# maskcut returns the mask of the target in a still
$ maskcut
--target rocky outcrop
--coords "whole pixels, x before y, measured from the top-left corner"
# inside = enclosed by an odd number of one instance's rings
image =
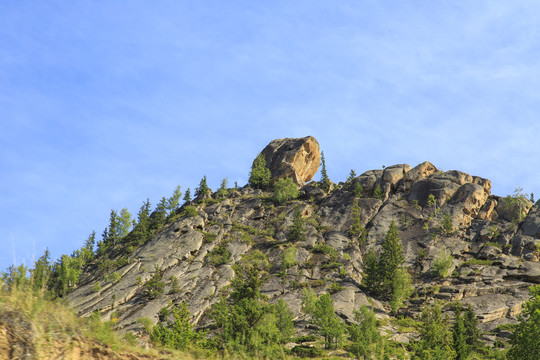
[[[280,178],[291,177],[295,183],[301,186],[307,182],[312,180],[319,168],[321,160],[320,149],[317,140],[311,136],[302,138],[294,138],[277,139],[272,141],[262,150],[261,154],[265,157],[267,165],[271,172],[271,176],[274,181]]]
[[[363,274],[362,253],[371,248],[378,250],[392,222],[396,224],[403,247],[409,272],[414,276],[415,292],[403,313],[415,317],[428,305],[436,301],[461,301],[472,306],[486,330],[493,329],[497,324],[514,321],[528,295],[528,286],[540,283],[540,265],[537,261],[540,241],[540,212],[538,203],[529,210],[521,223],[510,222],[499,207],[500,198],[491,195],[491,181],[458,171],[441,172],[428,161],[413,167],[403,164],[368,171],[345,183],[338,183],[330,193],[323,192],[315,182],[302,187],[299,199],[280,205],[270,202],[271,193],[246,187],[230,191],[226,198],[214,196],[189,205],[197,207],[196,215],[184,213],[182,208],[159,233],[131,254],[127,265],[115,270],[116,276],[99,277],[88,275],[84,283],[67,297],[82,316],[97,310],[107,319],[114,314],[121,329],[138,331],[138,318],[148,317],[156,323],[160,308],[185,301],[198,327],[209,326],[208,312],[221,295],[227,294],[227,286],[235,275],[233,267],[244,256],[255,250],[261,251],[273,266],[261,290],[271,303],[283,298],[294,313],[296,326],[305,330],[306,318],[301,309],[302,288],[311,287],[319,294],[330,291],[339,315],[348,321],[354,321],[353,311],[362,305],[370,305],[380,318],[389,316],[388,298],[372,298],[361,285]],[[291,176],[300,184],[311,179],[319,164],[319,150],[315,138],[273,140],[263,151],[274,177]],[[306,239],[290,242],[287,235],[296,207],[304,216]],[[353,220],[353,206],[358,206],[361,224],[369,232],[363,249],[349,233]],[[452,262],[446,278],[436,277],[433,264],[442,255],[451,257]],[[295,265],[285,271],[282,266],[285,248],[296,246]],[[163,292],[149,296],[150,282],[158,277],[164,284]]]

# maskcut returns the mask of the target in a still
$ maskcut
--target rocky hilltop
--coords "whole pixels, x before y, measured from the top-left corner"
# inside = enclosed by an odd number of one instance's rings
[[[227,294],[227,287],[235,274],[233,267],[243,256],[257,250],[266,255],[272,265],[261,291],[273,302],[283,299],[294,313],[295,326],[301,333],[308,325],[301,309],[302,288],[311,287],[319,294],[330,292],[337,312],[345,321],[354,321],[353,311],[363,305],[373,308],[380,319],[391,316],[387,299],[370,296],[362,282],[364,275],[363,257],[369,249],[378,249],[392,222],[396,224],[405,255],[407,270],[413,277],[414,292],[400,312],[406,316],[417,317],[422,308],[437,301],[459,301],[471,306],[479,319],[487,341],[509,335],[503,331],[493,331],[501,324],[514,323],[528,294],[529,285],[540,283],[539,245],[540,241],[540,205],[522,197],[508,198],[491,195],[491,181],[455,170],[443,172],[427,161],[415,166],[400,164],[365,172],[344,182],[329,184],[328,190],[319,182],[313,181],[306,184],[318,170],[320,162],[319,146],[314,138],[274,140],[262,151],[274,180],[290,176],[299,187],[299,197],[281,204],[272,201],[272,192],[247,186],[197,198],[184,204],[158,233],[132,252],[126,265],[105,274],[89,271],[81,277],[80,285],[66,297],[83,317],[97,310],[106,321],[114,316],[120,327],[127,331],[141,332],[140,318],[150,318],[154,323],[158,321],[160,309],[171,304],[187,303],[196,326],[202,328],[210,326],[208,313],[220,296]],[[299,210],[304,221],[305,238],[291,241],[288,235],[295,212]],[[354,207],[360,211],[361,224],[367,231],[364,244],[351,235]],[[405,342],[415,336],[388,325],[383,329],[397,340]],[[436,271],[434,263],[445,257],[451,261],[444,272]],[[284,253],[293,246],[294,261],[284,264]],[[151,284],[158,279],[165,287],[153,292]]]

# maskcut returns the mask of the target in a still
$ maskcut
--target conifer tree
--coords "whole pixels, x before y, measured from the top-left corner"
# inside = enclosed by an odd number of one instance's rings
[[[379,294],[381,290],[381,286],[382,278],[380,270],[379,261],[378,257],[374,249],[369,249],[364,258],[363,263],[363,268],[364,274],[363,281],[368,290],[374,294]]]
[[[405,301],[412,293],[414,289],[412,285],[412,281],[410,275],[405,267],[399,267],[395,272],[392,279],[392,287],[391,291],[390,305],[392,312],[396,315],[401,307],[402,307]]]
[[[31,271],[31,276],[33,285],[33,289],[36,291],[40,290],[44,290],[46,287],[51,274],[50,253],[48,249],[45,249],[44,254],[35,262],[34,267]]]
[[[80,257],[84,265],[88,263],[93,259],[94,255],[93,246],[94,248],[95,240],[95,236],[96,234],[94,230],[89,236],[85,242],[83,246],[79,251],[78,257]]]
[[[271,177],[271,173],[267,166],[265,157],[260,153],[255,160],[254,160],[250,174],[249,181],[250,186],[260,189],[266,189],[270,185]]]
[[[518,323],[514,331],[512,341],[512,346],[507,354],[507,358],[511,360],[529,360],[538,359],[538,355],[540,354],[540,285],[538,285],[529,287],[530,296],[529,300],[524,303],[522,313],[518,317]]]
[[[321,152],[321,161],[322,165],[321,172],[321,178],[320,182],[322,183],[321,187],[325,192],[329,191],[330,187],[330,180],[327,174],[325,161],[324,152]]]
[[[354,309],[354,316],[357,323],[353,323],[348,327],[349,337],[352,342],[351,351],[358,359],[368,359],[372,358],[372,354],[376,353],[376,348],[381,345],[382,339],[378,329],[378,324],[374,312],[363,305],[359,311]]]
[[[203,176],[203,177],[200,182],[199,186],[195,189],[195,197],[203,197],[201,198],[207,197],[210,193],[210,189],[207,184],[207,181],[206,176]]]
[[[272,198],[278,204],[282,204],[290,200],[294,199],[298,197],[299,193],[297,186],[291,178],[287,177],[288,178],[281,178],[277,180],[274,184],[274,190]]]
[[[398,232],[394,221],[392,221],[383,243],[382,244],[382,249],[379,261],[382,278],[383,286],[385,290],[391,291],[393,279],[397,271],[405,262],[404,254],[401,242],[398,236]]]
[[[167,199],[166,208],[168,215],[172,214],[177,210],[179,206],[179,202],[182,195],[181,188],[179,184],[173,193],[170,198]]]
[[[312,306],[310,314],[314,325],[317,326],[317,331],[325,340],[325,348],[328,349],[337,348],[337,346],[341,340],[345,330],[345,326],[339,317],[335,313],[332,300],[329,294],[323,294],[316,300]]]
[[[435,303],[432,307],[426,308],[422,311],[421,319],[423,326],[419,328],[420,332],[420,340],[415,349],[415,359],[417,358],[422,360],[441,359],[453,359],[455,354],[452,348],[452,336],[448,317],[442,315],[441,307],[439,303]]]
[[[478,340],[480,336],[480,332],[478,328],[478,319],[472,308],[470,304],[465,309],[463,319],[465,329],[466,339],[467,344],[470,348],[474,348],[478,344]]]
[[[132,226],[132,216],[130,212],[129,212],[127,208],[123,208],[120,213],[120,216],[117,217],[117,230],[116,230],[118,238],[121,239],[128,235],[129,232]]]
[[[362,251],[367,242],[367,231],[362,224],[361,213],[361,208],[359,204],[358,198],[355,198],[353,203],[352,210],[352,223],[349,232],[350,236],[357,239]]]
[[[132,245],[137,246],[141,245],[148,238],[149,234],[149,222],[150,202],[148,198],[143,204],[140,209],[137,216],[137,223],[130,236]]]
[[[351,169],[348,177],[347,180],[349,182],[353,181],[357,176],[354,170],[352,169]]]
[[[187,189],[184,196],[183,200],[186,202],[190,202],[192,200],[191,197],[191,193],[190,188],[187,188]]]
[[[110,219],[106,241],[105,240],[103,241],[107,243],[107,248],[109,248],[117,244],[119,239],[119,236],[118,231],[119,227],[118,216],[115,210],[111,210]]]
[[[227,188],[228,184],[228,179],[226,178],[224,178],[221,183],[220,187],[217,192],[217,193],[219,197],[223,197],[227,196],[228,192]]]
[[[470,352],[469,345],[467,344],[466,331],[462,313],[462,308],[460,303],[457,303],[454,310],[454,322],[452,328],[453,345],[456,356],[456,360],[466,360]]]
[[[304,241],[306,238],[306,230],[304,227],[304,221],[299,205],[294,208],[292,223],[287,234],[287,238],[292,241]]]
[[[149,227],[150,231],[156,231],[160,229],[165,223],[167,214],[167,199],[163,196],[160,201],[156,206],[156,208],[149,218]]]

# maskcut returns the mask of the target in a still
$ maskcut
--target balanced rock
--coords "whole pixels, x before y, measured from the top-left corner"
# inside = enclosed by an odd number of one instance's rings
[[[262,150],[261,154],[265,157],[267,165],[271,172],[272,180],[274,181],[280,178],[291,177],[294,182],[300,186],[313,179],[320,165],[321,159],[319,145],[316,139],[312,136],[308,136],[303,138],[291,138],[277,139],[272,141]]]

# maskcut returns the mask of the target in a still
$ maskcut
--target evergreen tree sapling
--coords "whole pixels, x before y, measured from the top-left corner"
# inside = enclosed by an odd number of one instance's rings
[[[287,239],[291,241],[302,241],[306,240],[306,230],[304,226],[304,221],[300,207],[296,206],[294,209],[292,223],[287,234]]]
[[[297,198],[299,194],[298,187],[290,177],[285,178],[281,178],[277,180],[274,184],[273,200],[278,204],[283,204],[293,199]]]
[[[171,196],[167,199],[166,206],[167,214],[169,215],[173,214],[178,210],[179,206],[180,199],[182,195],[181,188],[179,184]]]
[[[355,198],[353,203],[352,210],[352,223],[349,231],[349,235],[354,238],[356,238],[358,242],[361,249],[363,250],[367,242],[367,231],[362,223],[361,214],[361,207],[359,206],[359,202],[358,198]]]
[[[203,176],[203,177],[200,182],[198,187],[195,190],[195,196],[196,198],[200,197],[204,198],[210,195],[210,189],[207,184],[207,181],[206,176]]]
[[[190,202],[192,200],[191,197],[191,193],[190,188],[187,188],[187,189],[184,196],[183,200],[186,202]]]
[[[266,189],[270,185],[271,177],[271,173],[267,166],[265,157],[261,154],[259,154],[253,163],[249,178],[249,182],[250,186],[260,189]]]
[[[322,191],[323,190],[327,193],[330,189],[330,180],[327,174],[325,161],[324,152],[321,152],[321,165],[322,163],[321,172],[321,179],[320,179]]]
[[[226,178],[224,178],[221,183],[220,187],[217,192],[217,195],[222,198],[226,196],[227,196],[228,192],[227,188],[228,184],[228,179]]]

